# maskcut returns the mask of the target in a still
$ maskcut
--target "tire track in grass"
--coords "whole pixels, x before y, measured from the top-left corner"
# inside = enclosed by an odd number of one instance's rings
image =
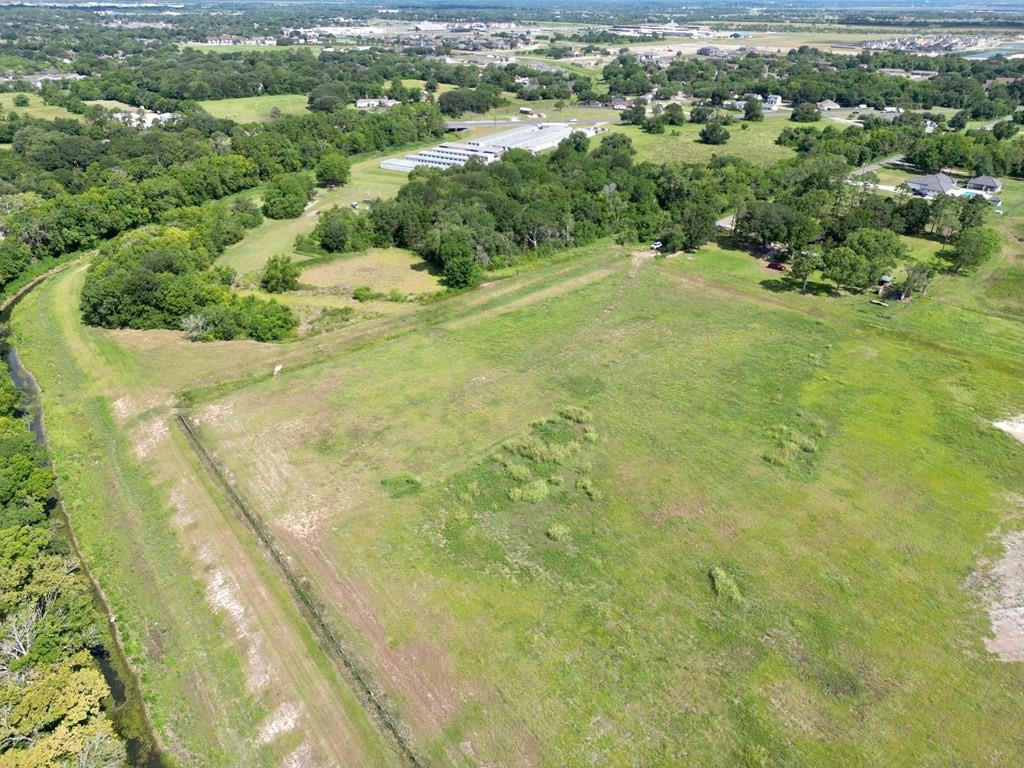
[[[288,584],[302,614],[329,656],[339,662],[358,697],[389,739],[398,754],[410,768],[428,768],[415,751],[400,722],[377,691],[367,673],[362,670],[338,635],[331,629],[310,590],[304,586],[302,578],[289,566],[286,555],[282,552],[261,519],[244,501],[206,449],[186,413],[178,412],[176,421],[204,469],[254,533],[261,546],[270,557]]]

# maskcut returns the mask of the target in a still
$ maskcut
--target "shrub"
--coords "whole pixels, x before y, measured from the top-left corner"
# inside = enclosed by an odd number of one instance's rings
[[[743,603],[743,598],[738,586],[732,576],[719,566],[715,566],[710,569],[709,576],[712,588],[715,594],[726,599],[730,602],[737,604]]]
[[[376,292],[369,286],[360,286],[353,290],[352,298],[357,301],[364,302],[384,298],[384,293]]]
[[[298,278],[301,271],[299,266],[293,263],[290,257],[286,255],[275,255],[270,258],[265,266],[260,279],[260,285],[266,291],[272,293],[281,293],[287,291],[296,290],[299,286]]]
[[[584,424],[592,420],[592,414],[587,410],[580,407],[570,405],[563,407],[560,411],[560,415],[565,419],[572,422],[580,424]]]
[[[566,525],[559,523],[553,523],[545,530],[545,535],[550,539],[554,541],[563,541],[568,539],[572,531]]]
[[[524,465],[516,463],[509,463],[505,468],[506,474],[513,480],[519,482],[524,482],[530,478],[530,469]]]
[[[16,94],[13,99],[13,105],[16,107],[28,107],[30,104],[30,99],[28,95],[22,93]]]
[[[538,503],[548,497],[550,490],[547,480],[539,479],[529,483],[522,487],[522,500],[531,503]]]

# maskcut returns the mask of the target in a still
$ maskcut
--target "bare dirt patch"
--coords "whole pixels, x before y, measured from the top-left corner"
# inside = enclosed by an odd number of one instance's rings
[[[1016,531],[1003,537],[1004,553],[996,563],[982,565],[974,579],[985,599],[992,628],[993,636],[985,639],[985,647],[1004,661],[1024,661],[1024,531]]]
[[[301,716],[301,708],[290,702],[284,702],[275,709],[268,719],[261,724],[259,740],[265,744],[274,740],[277,736],[294,730]]]
[[[635,278],[638,273],[644,264],[654,259],[655,255],[652,251],[636,251],[631,254],[631,262],[628,274],[630,278]]]
[[[993,426],[1006,433],[1024,444],[1024,413],[1009,419],[993,422]]]
[[[133,432],[136,455],[141,459],[145,458],[167,437],[169,430],[165,417],[158,416],[138,426]]]

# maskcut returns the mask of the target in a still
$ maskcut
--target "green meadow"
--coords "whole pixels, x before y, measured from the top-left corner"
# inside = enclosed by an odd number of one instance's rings
[[[200,106],[213,117],[233,120],[241,123],[266,121],[270,119],[275,110],[283,114],[301,114],[307,111],[307,96],[302,94],[282,94],[211,100],[199,102]]]

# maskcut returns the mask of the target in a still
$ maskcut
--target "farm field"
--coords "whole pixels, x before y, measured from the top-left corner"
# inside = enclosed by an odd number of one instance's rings
[[[724,243],[662,261],[604,242],[575,251],[571,258],[414,311],[288,344],[187,344],[170,332],[103,332],[79,326],[73,309],[81,271],[63,273],[15,311],[15,329],[41,385],[61,478],[95,559],[111,578],[130,567],[159,569],[160,578],[126,578],[118,603],[140,619],[124,629],[146,674],[162,733],[180,733],[200,755],[212,747],[169,714],[198,696],[231,694],[217,731],[242,740],[277,711],[245,686],[258,667],[248,647],[288,651],[310,642],[255,545],[169,418],[177,404],[190,416],[202,443],[301,579],[360,669],[384,692],[385,710],[429,765],[736,765],[765,755],[771,764],[805,766],[910,765],[944,744],[935,764],[979,765],[1024,759],[1011,730],[989,726],[1020,716],[1024,672],[985,652],[990,620],[972,578],[980,559],[999,557],[999,537],[1024,491],[1024,450],[988,423],[1024,411],[1024,332],[1018,323],[948,304],[940,281],[929,298],[884,310],[859,297],[802,296],[783,289],[762,263]],[[201,612],[221,569],[232,576],[243,612],[216,602],[221,623],[259,615],[260,627],[237,632],[239,659],[189,692],[181,669],[158,669],[144,627],[158,625],[161,647],[195,659],[214,631],[202,622],[176,624],[173,613]],[[258,766],[301,749],[322,756],[327,722],[348,709],[342,686],[311,690],[308,669],[288,669],[268,685],[302,713],[249,752]],[[352,715],[341,742],[350,755],[391,755]],[[132,497],[108,506],[105,490],[125,486],[152,510],[145,526],[123,525]],[[95,478],[70,457],[112,452],[118,460]],[[337,279],[325,263],[305,273],[326,285]],[[306,650],[316,670],[332,664],[313,645]],[[270,585],[269,615],[259,608],[263,579]]]
[[[680,161],[697,163],[708,161],[714,155],[723,156],[728,155],[737,156],[756,164],[766,164],[796,156],[792,149],[778,145],[774,142],[785,127],[795,125],[787,120],[788,112],[781,112],[774,114],[766,114],[764,122],[746,123],[738,120],[726,127],[732,136],[725,145],[710,145],[699,142],[699,135],[703,125],[688,123],[681,126],[667,126],[664,134],[649,134],[635,126],[613,123],[608,125],[609,130],[624,133],[632,140],[639,159],[659,162]],[[741,125],[748,125],[745,131]]]
[[[307,96],[303,94],[282,94],[280,95],[266,95],[228,99],[211,100],[199,102],[200,106],[211,115],[215,117],[229,119],[242,123],[268,121],[274,108],[285,114],[301,114],[307,112]]]
[[[47,105],[38,94],[33,93],[27,94],[31,103],[25,107],[14,106],[13,100],[18,94],[10,92],[8,93],[0,93],[0,111],[7,113],[12,111],[23,116],[32,117],[49,120],[60,118],[78,119],[78,116],[70,112],[63,107]]]

